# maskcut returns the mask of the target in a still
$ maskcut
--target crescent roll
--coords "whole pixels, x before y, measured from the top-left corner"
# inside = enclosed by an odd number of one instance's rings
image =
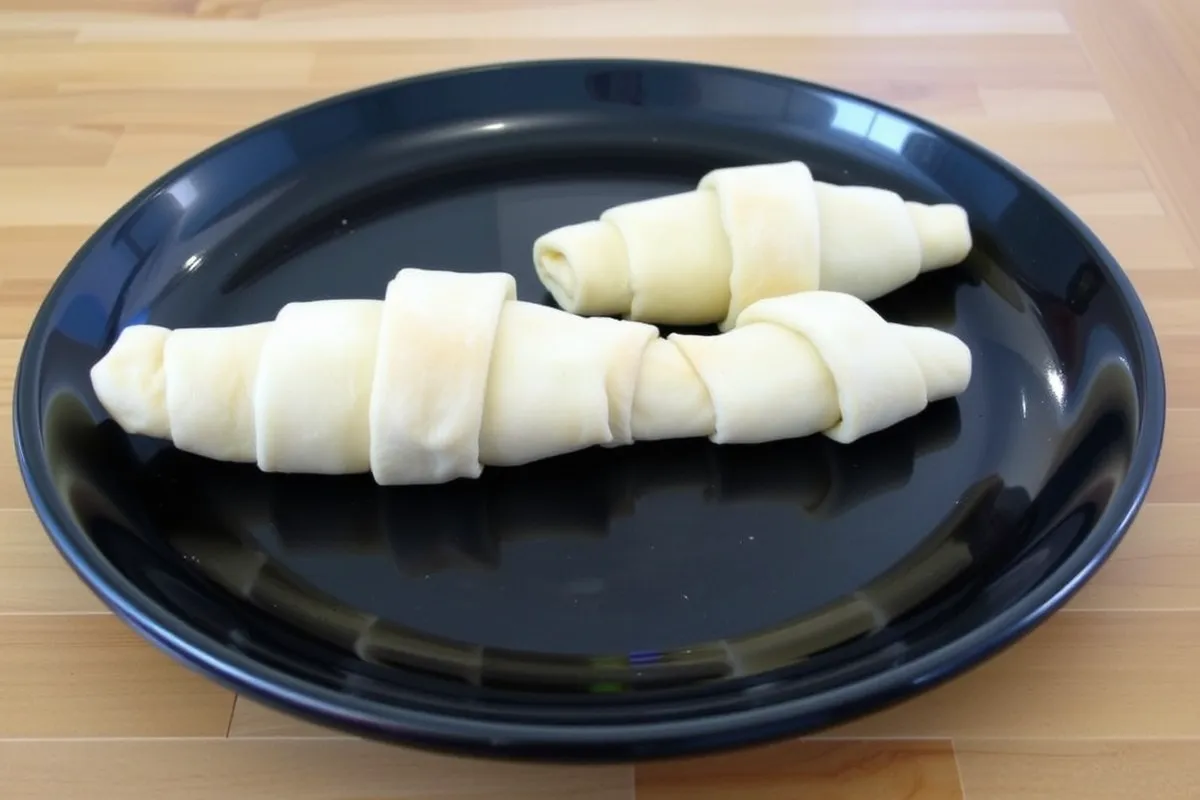
[[[387,285],[384,300],[344,299],[288,303],[271,321],[223,328],[170,329],[153,325],[128,326],[90,372],[99,402],[126,432],[168,439],[178,448],[217,460],[254,463],[263,471],[332,474],[368,472],[382,485],[438,483],[479,476],[485,466],[518,465],[594,446],[620,446],[643,440],[705,436],[715,443],[750,443],[819,434],[848,443],[923,411],[927,403],[963,392],[971,377],[971,351],[956,337],[938,330],[888,323],[860,299],[845,293],[815,291],[764,299],[741,311],[732,330],[712,336],[674,334],[663,339],[651,324],[605,317],[580,317],[556,308],[516,300],[513,276],[404,269]]]
[[[541,282],[562,309],[586,316],[610,315],[656,324],[693,325],[718,323],[722,331],[732,328],[742,311],[759,300],[817,289],[848,294],[870,302],[914,280],[921,273],[961,263],[973,245],[965,209],[957,205],[907,202],[893,191],[867,186],[844,186],[815,181],[807,165],[793,161],[716,169],[703,176],[695,190],[612,206],[597,219],[553,229],[534,240],[533,264]]]

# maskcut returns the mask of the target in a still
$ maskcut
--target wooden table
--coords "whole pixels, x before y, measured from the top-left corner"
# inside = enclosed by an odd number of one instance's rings
[[[201,147],[290,107],[363,84],[470,63],[581,55],[679,58],[765,69],[828,82],[907,107],[975,138],[1027,169],[1083,215],[1129,270],[1159,332],[1170,383],[1169,436],[1149,503],[1116,555],[1070,606],[1014,648],[965,677],[895,709],[812,739],[722,757],[642,767],[548,768],[453,760],[347,739],[274,715],[177,666],[106,613],[56,555],[27,504],[9,442],[0,457],[0,797],[49,799],[168,798],[560,798],[588,799],[930,798],[1198,798],[1200,782],[1200,505],[1186,499],[1200,473],[1200,95],[1200,2],[1193,0],[240,0],[0,0],[0,353],[6,405],[22,336],[50,283],[91,230],[140,187]]]

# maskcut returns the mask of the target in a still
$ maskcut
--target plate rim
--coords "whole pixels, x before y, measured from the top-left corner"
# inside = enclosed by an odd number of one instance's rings
[[[1060,199],[1022,169],[986,147],[927,118],[855,92],[781,73],[699,61],[600,57],[496,61],[429,72],[366,85],[318,99],[263,119],[202,149],[159,176],[114,210],[76,249],[43,298],[23,340],[15,372],[12,400],[12,427],[17,463],[31,506],[61,557],[117,618],[177,662],[228,689],[267,706],[322,725],[377,740],[479,756],[562,761],[628,761],[725,750],[807,733],[884,709],[971,670],[1017,642],[1061,608],[1106,563],[1141,510],[1157,472],[1165,436],[1167,381],[1157,336],[1142,299],[1125,270],[1091,228]],[[666,69],[735,75],[807,89],[878,109],[925,129],[994,164],[1049,205],[1095,253],[1132,320],[1134,339],[1143,360],[1143,401],[1128,473],[1082,543],[1050,574],[1008,608],[962,636],[894,669],[825,691],[765,706],[655,723],[589,723],[564,725],[479,719],[388,704],[323,687],[249,657],[205,635],[143,594],[109,561],[81,540],[86,538],[57,502],[38,449],[29,450],[29,440],[38,438],[36,368],[32,343],[43,339],[50,325],[50,311],[90,250],[121,219],[179,177],[221,151],[279,123],[364,96],[407,85],[517,69],[606,68]]]

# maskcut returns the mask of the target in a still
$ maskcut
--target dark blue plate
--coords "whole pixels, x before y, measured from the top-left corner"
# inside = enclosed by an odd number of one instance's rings
[[[1128,527],[1147,491],[1163,439],[1165,388],[1159,352],[1143,307],[1115,260],[1065,207],[1014,167],[943,129],[859,97],[781,77],[700,65],[625,61],[573,61],[496,66],[417,78],[341,96],[269,121],[202,153],[150,186],[104,224],[66,268],[37,315],[20,362],[14,404],[16,446],[30,496],[51,537],[83,579],[130,625],[175,657],[249,697],[321,723],[381,739],[489,755],[577,759],[629,759],[718,749],[814,730],[907,697],[976,664],[1044,620],[1100,566]],[[380,296],[401,266],[513,272],[523,299],[551,303],[534,276],[530,247],[536,235],[625,201],[688,188],[715,166],[802,159],[820,180],[887,186],[919,202],[954,201],[968,210],[977,244],[964,265],[926,275],[874,304],[888,319],[949,329],[970,344],[976,364],[969,390],[900,425],[846,447],[821,438],[726,448],[695,440],[580,453],[445,486],[379,489],[366,477],[281,476],[184,455],[159,441],[128,437],[105,417],[90,389],[88,370],[126,324],[223,325],[270,319],[286,300]]]

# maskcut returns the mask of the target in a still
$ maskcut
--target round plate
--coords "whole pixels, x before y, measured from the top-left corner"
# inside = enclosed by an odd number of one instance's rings
[[[571,61],[506,65],[419,77],[334,98],[262,124],[195,157],[139,194],[89,240],[56,283],[35,320],[20,362],[13,409],[20,464],[36,509],[67,561],[122,618],[160,647],[229,687],[294,714],[361,734],[437,748],[535,758],[625,759],[710,750],[814,730],[916,693],[982,660],[1044,619],[1096,570],[1127,528],[1146,493],[1163,438],[1165,386],[1159,353],[1146,314],[1121,269],[1087,229],[1034,181],[982,149],[929,123],[855,96],[781,77],[685,63]],[[514,273],[522,300],[551,303],[532,271],[531,241],[553,227],[591,218],[613,204],[691,188],[715,166],[787,160],[807,161],[818,180],[889,187],[912,201],[961,203],[971,218],[976,246],[965,264],[927,275],[873,304],[889,320],[948,329],[970,345],[976,367],[966,393],[849,447],[819,437],[754,446],[717,446],[697,439],[587,451],[440,486],[379,488],[367,477],[276,476],[186,455],[160,441],[126,436],[100,409],[87,372],[127,324],[230,325],[270,319],[287,300],[382,296],[386,282],[403,266]]]

